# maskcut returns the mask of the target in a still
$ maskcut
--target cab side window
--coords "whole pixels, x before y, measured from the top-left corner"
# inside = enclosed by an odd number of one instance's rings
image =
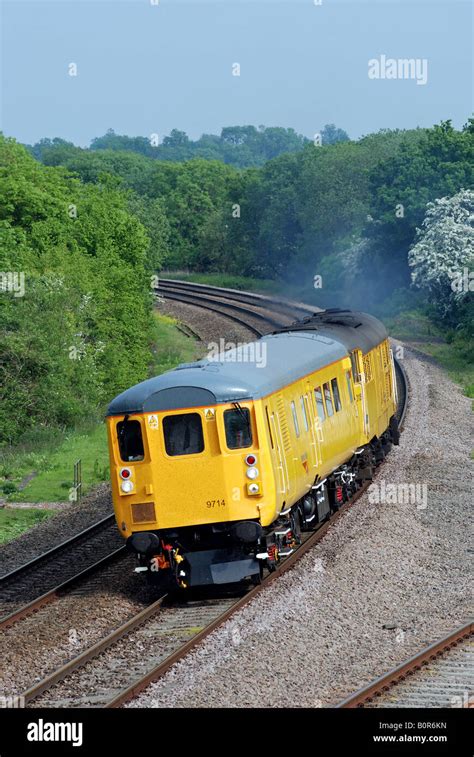
[[[305,400],[303,396],[300,397],[300,398],[302,413],[304,426],[306,431],[310,430],[309,429],[309,426],[307,414],[306,409]]]
[[[351,371],[346,371],[346,376],[347,384],[349,399],[352,404],[353,401],[353,396],[351,378]]]

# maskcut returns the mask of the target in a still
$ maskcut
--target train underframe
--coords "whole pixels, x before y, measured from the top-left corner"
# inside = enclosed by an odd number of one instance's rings
[[[322,480],[316,479],[310,491],[280,515],[269,527],[263,528],[258,521],[251,520],[193,526],[158,531],[136,532],[127,539],[127,547],[136,554],[138,562],[137,572],[144,572],[150,582],[166,589],[231,584],[248,581],[258,585],[265,571],[275,571],[281,561],[294,552],[300,543],[302,532],[313,531],[326,521],[363,486],[364,482],[372,479],[375,470],[389,452],[392,445],[400,443],[397,419],[393,417],[388,428],[381,437],[374,437],[369,444],[357,450],[350,460]]]

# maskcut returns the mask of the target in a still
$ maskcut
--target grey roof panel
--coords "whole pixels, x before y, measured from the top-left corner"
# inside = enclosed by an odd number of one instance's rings
[[[347,350],[339,341],[311,331],[292,331],[294,332],[270,335],[242,347],[227,351],[213,360],[205,359],[192,364],[186,364],[136,385],[119,395],[110,403],[107,415],[158,411],[261,398],[329,364],[347,356]]]
[[[308,331],[329,337],[342,343],[348,350],[361,349],[364,354],[371,350],[388,337],[387,332],[384,325],[376,318],[366,313],[335,308],[317,312],[295,323],[277,330],[275,333],[287,333],[295,331]]]

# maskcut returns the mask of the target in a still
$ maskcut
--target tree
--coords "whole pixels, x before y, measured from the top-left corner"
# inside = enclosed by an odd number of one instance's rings
[[[350,140],[347,132],[342,129],[336,127],[335,124],[326,124],[321,131],[321,140],[323,145],[331,145],[335,144],[339,142],[346,142]]]
[[[6,274],[4,291],[0,299],[0,385],[0,442],[13,443],[35,426],[71,426],[79,420],[96,414],[112,396],[147,376],[152,323],[150,286],[146,266],[146,255],[149,242],[144,227],[127,209],[127,195],[104,183],[100,185],[84,184],[65,169],[41,165],[13,140],[0,137],[0,270]]]
[[[455,322],[461,307],[474,300],[474,191],[463,190],[451,197],[444,197],[428,204],[424,220],[421,227],[417,232],[415,244],[410,248],[408,259],[413,285],[426,293],[429,300],[436,308],[437,312],[448,322]]]
[[[163,139],[163,147],[176,147],[187,146],[190,142],[189,138],[185,132],[173,129],[170,134]]]

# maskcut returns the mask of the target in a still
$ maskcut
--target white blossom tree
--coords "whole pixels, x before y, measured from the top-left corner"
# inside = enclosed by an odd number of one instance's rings
[[[459,305],[464,304],[474,291],[474,191],[462,190],[453,196],[438,199],[428,204],[422,228],[417,230],[417,237],[408,254],[408,262],[413,271],[411,275],[414,286],[425,291],[430,299],[437,307],[442,316],[448,317],[454,313]]]

